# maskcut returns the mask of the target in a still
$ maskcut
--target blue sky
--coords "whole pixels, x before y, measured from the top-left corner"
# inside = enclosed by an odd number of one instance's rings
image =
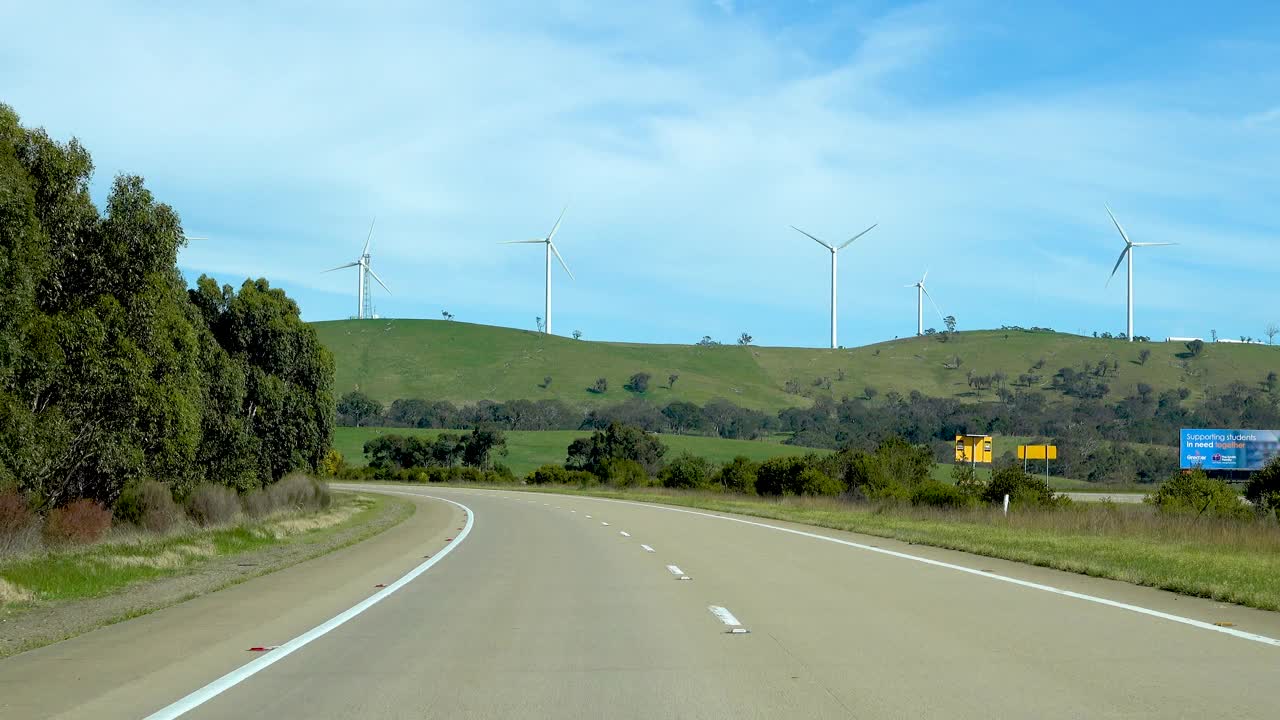
[[[206,272],[227,283],[264,275],[298,300],[308,320],[344,318],[355,312],[355,274],[318,271],[356,258],[374,215],[373,266],[396,294],[374,293],[382,317],[441,317],[531,329],[542,310],[542,253],[536,247],[496,243],[545,235],[565,202],[571,205],[557,240],[577,280],[554,274],[555,330],[603,340],[692,343],[705,334],[730,342],[745,330],[763,345],[824,346],[828,340],[829,255],[787,225],[835,240],[880,225],[840,255],[840,340],[849,346],[915,332],[915,280],[928,268],[932,296],[964,328],[1040,325],[1073,332],[1124,330],[1124,283],[1104,284],[1122,245],[1102,206],[1109,201],[1134,240],[1181,243],[1139,252],[1136,268],[1138,334],[1256,336],[1280,316],[1280,182],[1280,10],[1268,3],[962,2],[809,2],[481,3],[361,2],[188,4],[119,1],[27,3],[0,8],[0,59],[0,100],[60,138],[76,135],[94,153],[98,199],[117,172],[136,173],[181,213],[187,233],[211,238],[183,250],[179,264],[191,278]]]

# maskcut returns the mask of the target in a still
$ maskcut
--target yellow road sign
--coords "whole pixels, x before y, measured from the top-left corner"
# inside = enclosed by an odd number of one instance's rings
[[[1031,460],[1055,460],[1058,458],[1056,445],[1018,445],[1018,459]]]
[[[956,435],[955,462],[980,463],[993,463],[993,450],[992,435]]]

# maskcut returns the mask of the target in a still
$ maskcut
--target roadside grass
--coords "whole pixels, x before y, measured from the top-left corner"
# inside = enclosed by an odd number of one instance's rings
[[[829,498],[789,497],[771,499],[688,491],[507,487],[500,489],[570,494],[666,504],[805,524],[956,550],[1129,583],[1268,610],[1280,610],[1280,528],[1271,522],[1243,522],[1160,514],[1148,506],[1111,503],[1077,503],[1068,509],[1053,511],[1016,510],[1005,516],[997,509],[982,508],[956,511],[895,506],[860,505]]]
[[[759,461],[782,455],[801,455],[812,452],[826,455],[830,450],[783,445],[776,439],[754,441],[725,439],[716,437],[663,434],[657,438],[668,447],[668,459],[687,451],[716,463],[725,463],[740,455]],[[504,431],[507,441],[508,455],[496,459],[508,466],[518,476],[523,476],[545,463],[564,463],[569,445],[574,439],[591,436],[589,431]],[[394,434],[433,438],[442,433],[462,434],[469,431],[460,430],[378,427],[336,427],[333,444],[349,465],[362,466],[368,463],[363,454],[363,443],[382,434]]]
[[[392,499],[375,495],[336,493],[331,507],[326,511],[305,513],[291,512],[275,513],[259,520],[245,519],[233,525],[186,531],[161,537],[132,530],[119,531],[98,544],[77,548],[65,548],[0,560],[0,608],[13,609],[38,603],[101,597],[148,580],[196,572],[206,562],[216,558],[244,554],[283,544],[309,544],[321,542],[334,533],[367,521]]]

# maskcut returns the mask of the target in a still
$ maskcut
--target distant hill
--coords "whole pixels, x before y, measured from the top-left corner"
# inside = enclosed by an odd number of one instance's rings
[[[701,404],[722,397],[742,406],[771,411],[810,404],[815,396],[862,396],[866,387],[908,395],[913,389],[934,397],[952,397],[976,402],[994,399],[992,389],[976,393],[966,380],[969,369],[982,376],[1002,371],[1011,385],[1027,372],[1041,376],[1038,382],[1021,390],[1044,392],[1050,400],[1063,396],[1049,385],[1058,369],[1115,361],[1117,368],[1099,380],[1109,385],[1108,400],[1117,400],[1145,382],[1158,390],[1186,387],[1195,399],[1207,387],[1239,381],[1257,387],[1271,370],[1280,372],[1280,347],[1236,344],[1207,344],[1199,357],[1192,358],[1184,343],[1131,343],[1050,332],[1013,330],[961,332],[942,343],[936,336],[897,340],[843,350],[741,346],[664,345],[581,341],[528,331],[439,320],[379,320],[314,322],[322,343],[334,353],[337,366],[336,390],[341,394],[358,387],[384,403],[400,398],[444,399],[459,403],[490,400],[559,398],[579,408],[614,403],[635,395],[622,387],[634,372],[650,372],[652,379],[644,397],[661,405],[678,399]],[[608,392],[596,394],[587,390],[600,376],[608,380]],[[667,388],[669,374],[680,375],[673,388]],[[957,369],[946,367],[955,356],[962,361]],[[1140,351],[1151,351],[1145,364],[1140,364]],[[1043,358],[1043,368],[1030,369]]]

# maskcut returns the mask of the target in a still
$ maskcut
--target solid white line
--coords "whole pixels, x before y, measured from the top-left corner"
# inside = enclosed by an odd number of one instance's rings
[[[814,533],[727,516],[647,503],[582,496],[586,499],[636,506],[657,510],[681,513],[733,522],[837,544],[871,552],[952,570],[1018,586],[1125,610],[1242,639],[1280,647],[1280,639],[1246,632],[1156,610],[1042,584],[1001,575],[994,573]]]
[[[444,498],[416,493],[379,490],[386,493],[426,497],[444,501],[462,508],[466,514],[466,520],[463,530],[444,548],[388,586],[347,610],[283,644],[260,657],[228,673],[199,689],[148,716],[145,720],[168,720],[179,717],[205,703],[354,618],[409,583],[432,567],[462,543],[472,530],[474,523],[474,515],[471,509],[460,503]]]
[[[742,626],[738,620],[728,609],[721,606],[710,605],[707,609],[714,615],[724,624],[728,626]]]
[[[678,566],[672,565],[668,565],[666,566],[670,573],[676,576],[681,576],[685,574]]]
[[[657,552],[650,546],[642,543],[641,547],[647,552],[652,553]]]
[[[630,534],[625,531],[620,531],[620,535],[624,537],[630,537]]]

